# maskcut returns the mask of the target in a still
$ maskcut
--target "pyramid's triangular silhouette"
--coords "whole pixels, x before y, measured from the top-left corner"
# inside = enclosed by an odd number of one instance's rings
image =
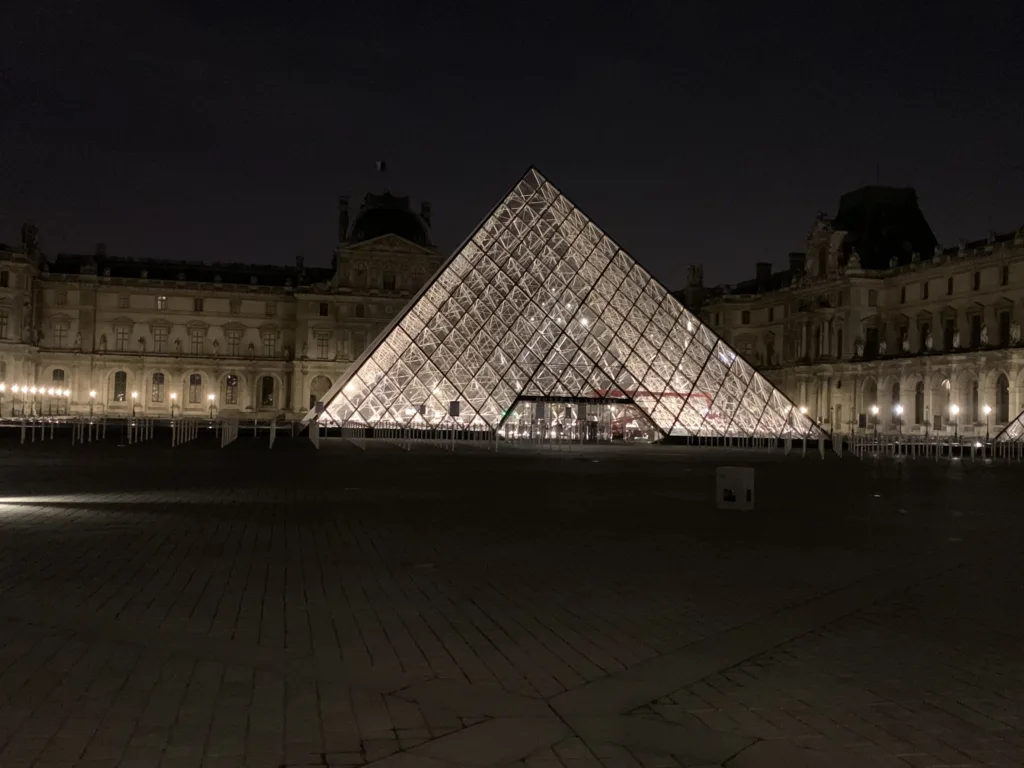
[[[384,421],[427,426],[450,422],[451,403],[457,401],[460,422],[498,428],[520,399],[619,401],[637,406],[664,435],[751,436],[819,436],[819,428],[690,312],[532,167],[483,223],[327,393],[321,424],[373,425]]]
[[[994,439],[998,442],[1010,442],[1024,439],[1024,411],[1021,411],[1013,420],[1009,422],[1005,428],[998,433]]]

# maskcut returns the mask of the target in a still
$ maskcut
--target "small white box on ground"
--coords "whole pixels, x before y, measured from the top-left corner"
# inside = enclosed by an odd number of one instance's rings
[[[723,510],[727,509],[731,510],[748,511],[754,509],[754,469],[742,467],[719,467],[716,472],[716,504],[718,509]]]

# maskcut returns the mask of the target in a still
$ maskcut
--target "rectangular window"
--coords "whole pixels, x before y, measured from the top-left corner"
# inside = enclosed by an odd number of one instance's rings
[[[203,331],[200,329],[190,330],[190,352],[194,355],[202,354],[203,350]]]
[[[225,405],[237,405],[238,401],[238,376],[231,374],[225,378]]]
[[[165,327],[157,327],[153,329],[154,339],[154,352],[159,353],[164,353],[167,351],[168,329]]]
[[[903,286],[900,291],[900,303],[905,305],[906,301],[906,288],[907,287]]]
[[[120,352],[128,351],[129,335],[129,329],[126,327],[119,327],[115,329],[115,340],[116,344],[115,349]]]
[[[240,344],[242,335],[242,331],[238,330],[228,330],[226,333],[228,352],[228,356],[239,356]]]
[[[163,373],[154,373],[152,377],[151,396],[151,402],[156,403],[162,403],[164,400],[165,378]]]
[[[383,278],[383,290],[395,290],[396,284],[396,277],[394,273],[384,273]]]
[[[240,314],[241,308],[241,299],[230,299],[229,304],[229,312],[232,314]]]
[[[276,306],[275,302],[271,301],[267,301],[265,304],[265,315],[272,318],[276,313]]]
[[[0,287],[4,288],[8,288],[10,283],[10,272],[6,270],[0,272]]]
[[[130,296],[126,295],[118,295],[118,307],[121,309],[130,309]]]
[[[954,345],[953,345],[955,330],[955,321],[951,318],[947,318],[945,321],[943,331],[943,349],[947,351],[953,350]]]
[[[67,333],[68,329],[66,325],[59,324],[54,327],[54,345],[58,348],[62,348],[66,346]]]
[[[8,313],[4,311],[0,311],[0,339],[3,339],[7,338],[8,326]]]
[[[877,307],[877,290],[868,290],[868,305],[872,307]]]
[[[189,378],[188,399],[189,404],[199,404],[201,400],[202,378],[200,374],[191,374]]]
[[[329,317],[329,307],[328,303],[324,302],[318,304],[318,313],[320,317]]]
[[[973,315],[970,320],[971,336],[971,346],[975,348],[981,346],[981,333],[982,319],[980,315]]]
[[[922,283],[922,291],[921,295],[923,300],[927,300],[929,297],[929,283],[930,282],[926,281]]]
[[[1007,286],[1009,282],[1009,265],[1002,265],[1000,272],[1000,285]]]
[[[166,310],[167,306],[167,298],[164,294],[156,297],[156,306],[157,310]]]
[[[981,275],[980,271],[973,272],[972,285],[973,290],[979,290],[981,283]]]
[[[324,360],[328,359],[329,351],[329,341],[330,337],[328,333],[322,332],[316,334],[316,345],[317,359]]]
[[[58,289],[55,293],[55,304],[58,306],[65,306],[67,303],[67,291],[64,289]]]
[[[1008,346],[1011,342],[1011,315],[1009,311],[1003,311],[999,313],[999,343],[1004,346]]]
[[[746,325],[750,323],[750,310],[743,310],[741,313],[741,324]]]
[[[193,311],[198,313],[203,312],[204,306],[204,299],[200,297],[193,298]]]
[[[947,279],[947,295],[952,295],[954,291],[954,279],[952,276]]]
[[[272,332],[267,332],[262,335],[263,352],[263,356],[269,358],[276,357],[276,334]]]
[[[113,383],[113,400],[116,402],[125,402],[127,395],[127,375],[125,371],[117,371],[114,376]]]
[[[768,312],[768,322],[773,322],[774,320],[774,307],[769,307]]]

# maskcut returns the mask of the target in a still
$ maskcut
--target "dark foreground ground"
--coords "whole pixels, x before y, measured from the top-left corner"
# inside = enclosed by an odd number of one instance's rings
[[[0,764],[3,768],[263,766],[603,766],[1018,766],[1024,764],[1023,466],[922,461],[900,464],[736,452],[641,448],[539,455],[370,445],[365,451],[330,440],[317,453],[306,443],[285,441],[273,451],[243,441],[222,450],[203,440],[185,448],[45,445],[0,447]],[[723,463],[757,467],[757,511],[724,514],[713,507],[714,470]]]

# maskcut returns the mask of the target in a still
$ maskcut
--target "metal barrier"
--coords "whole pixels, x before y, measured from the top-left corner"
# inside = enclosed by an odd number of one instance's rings
[[[238,421],[225,421],[220,424],[221,444],[221,448],[223,448],[238,438],[239,426]]]
[[[979,438],[974,436],[935,434],[927,435],[879,434],[855,434],[847,436],[851,453],[860,458],[869,457],[897,457],[907,459],[925,459],[938,461],[943,458],[954,458],[972,460],[1024,461],[1024,441],[1008,441],[996,442],[988,438]]]

